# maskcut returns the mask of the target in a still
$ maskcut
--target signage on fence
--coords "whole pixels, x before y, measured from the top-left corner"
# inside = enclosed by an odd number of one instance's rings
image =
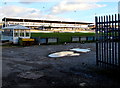
[[[75,36],[77,37],[72,37],[72,42],[79,42],[80,41],[80,37]]]
[[[40,38],[39,43],[44,44],[48,43],[47,42],[47,38]]]
[[[82,41],[86,41],[86,37],[81,37],[80,40]]]
[[[58,39],[59,38],[48,38],[48,43],[57,43]]]
[[[94,41],[94,37],[93,36],[89,36],[88,38],[87,36],[87,40],[90,41]]]

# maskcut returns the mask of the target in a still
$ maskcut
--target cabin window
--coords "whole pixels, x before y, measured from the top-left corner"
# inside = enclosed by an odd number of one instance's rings
[[[20,36],[23,37],[24,37],[24,30],[20,30]]]
[[[4,30],[3,35],[10,36],[14,35],[13,34],[13,31],[9,29],[5,29],[7,30]]]
[[[17,37],[19,36],[18,33],[14,33],[14,36]]]
[[[26,33],[26,37],[29,37],[29,32],[31,31],[26,30],[25,33]]]
[[[17,37],[19,36],[19,30],[14,30],[14,36]]]
[[[28,31],[27,33],[26,31],[26,37],[30,36],[29,35]]]

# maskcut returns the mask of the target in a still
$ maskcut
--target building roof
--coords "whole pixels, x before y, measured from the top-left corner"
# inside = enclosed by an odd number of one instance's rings
[[[72,24],[84,24],[85,25],[92,24],[94,23],[84,22],[75,22],[63,21],[59,21],[45,20],[35,19],[31,19],[17,18],[12,18],[6,17],[1,20],[3,21],[7,21],[5,22],[10,21],[23,22],[38,22],[51,23],[59,23]]]

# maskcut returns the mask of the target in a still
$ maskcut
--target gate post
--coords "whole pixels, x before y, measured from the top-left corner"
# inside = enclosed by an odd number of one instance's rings
[[[96,33],[96,64],[98,67],[98,26],[97,21],[98,23],[98,19],[99,18],[95,17],[95,23],[96,27],[95,25],[96,31],[95,29]]]
[[[118,12],[118,59],[119,69],[120,67],[120,14]]]

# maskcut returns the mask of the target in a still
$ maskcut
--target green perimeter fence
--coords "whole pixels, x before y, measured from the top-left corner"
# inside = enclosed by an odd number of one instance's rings
[[[73,36],[82,37],[95,36],[95,33],[32,33],[32,37],[36,37],[47,38],[51,37],[58,38],[58,43],[72,42],[71,41],[71,39]]]

